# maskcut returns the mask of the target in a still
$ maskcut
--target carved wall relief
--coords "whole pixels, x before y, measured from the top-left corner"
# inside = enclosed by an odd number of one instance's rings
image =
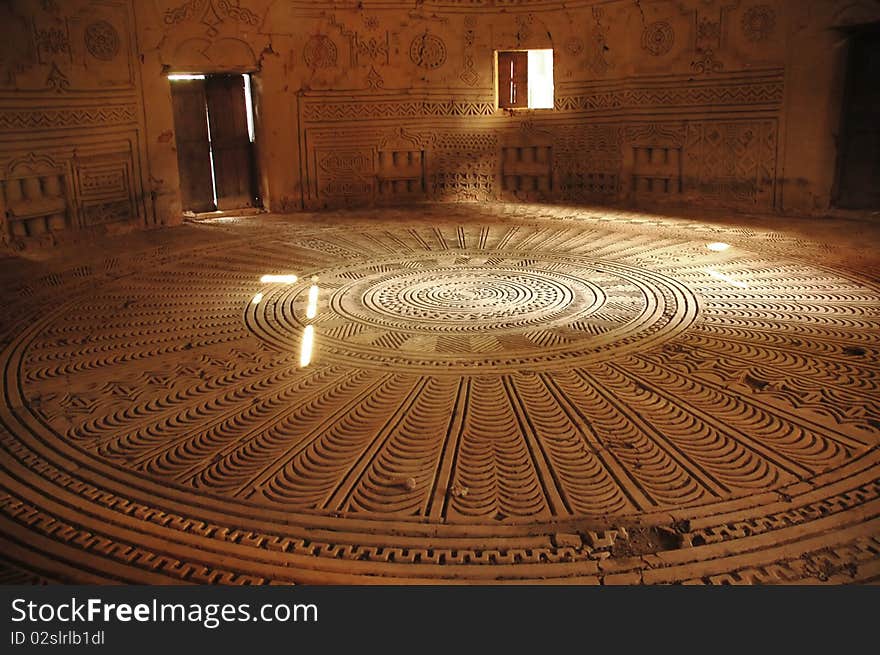
[[[332,15],[329,20],[331,25],[338,29],[340,35],[348,39],[349,43],[349,64],[353,67],[361,65],[373,67],[377,65],[386,65],[390,64],[391,42],[391,33],[387,30],[380,34],[365,34],[356,30],[347,28],[344,24],[337,19],[336,15]],[[364,27],[371,32],[378,32],[380,24],[379,19],[375,16],[364,19]]]
[[[672,27],[668,22],[662,21],[657,21],[647,26],[643,31],[641,43],[642,49],[654,56],[661,56],[667,54],[671,49],[675,39],[674,31]]]
[[[417,35],[411,42],[409,50],[409,55],[410,59],[415,65],[425,69],[434,69],[440,67],[446,62],[447,56],[446,43],[437,35],[427,32]]]
[[[225,19],[251,26],[258,26],[261,20],[256,13],[236,2],[227,0],[188,0],[183,3],[166,11],[163,17],[165,25],[175,25],[185,21],[196,19],[209,32],[217,33],[217,28]]]
[[[459,76],[462,82],[472,87],[476,85],[479,80],[479,76],[476,70],[474,49],[476,41],[476,29],[477,21],[474,16],[467,16],[464,20],[464,29],[463,68]]]
[[[303,59],[307,66],[311,69],[331,68],[336,66],[338,61],[338,51],[334,42],[327,35],[317,34],[309,38],[304,47],[303,52]]]
[[[686,191],[690,197],[698,198],[709,204],[721,205],[754,206],[769,208],[773,207],[776,172],[777,126],[776,120],[739,120],[735,121],[710,121],[688,124],[686,132],[684,169],[687,182]]]
[[[741,28],[744,35],[751,42],[759,42],[764,41],[771,37],[775,28],[776,18],[774,9],[767,5],[755,5],[747,9],[741,21]]]
[[[113,156],[93,156],[87,159],[77,159],[76,164],[76,188],[81,210],[81,219],[84,226],[93,226],[113,222],[129,220],[137,215],[132,196],[132,180],[133,174],[130,157],[121,153]]]
[[[739,0],[734,0],[727,2],[723,0],[714,0],[697,7],[693,10],[694,48],[694,56],[690,65],[692,71],[700,75],[720,73],[726,69],[725,64],[722,60],[722,52],[726,46],[729,19],[728,14],[739,6]]]
[[[50,64],[58,57],[70,59],[71,55],[70,43],[69,26],[67,19],[59,19],[56,25],[38,26],[35,20],[34,31],[34,37],[37,47],[38,61],[43,64]]]
[[[0,22],[17,28],[9,41],[0,46],[0,192],[2,235],[16,247],[71,238],[76,231],[118,221],[131,223],[148,215],[148,202],[143,191],[142,95],[137,87],[132,51],[134,20],[131,3],[123,1],[72,0],[65,3],[7,2],[0,9]]]
[[[120,47],[120,37],[115,27],[110,23],[104,20],[99,20],[90,24],[86,27],[84,40],[87,51],[94,57],[101,60],[110,61],[118,55]]]
[[[118,141],[98,145],[82,145],[79,155],[71,147],[58,146],[52,151],[31,151],[9,160],[0,173],[0,209],[5,217],[4,231],[7,239],[23,242],[72,230],[137,219],[139,215],[138,191],[139,183],[129,140]]]
[[[164,4],[163,48],[183,61],[185,52],[217,61],[212,51],[233,52],[233,37],[248,48],[229,56],[229,61],[252,61],[259,74],[259,90],[276,94],[264,106],[293,100],[289,118],[278,119],[279,111],[264,113],[270,134],[284,141],[284,158],[272,153],[268,167],[285,168],[284,186],[276,195],[313,207],[365,204],[424,198],[443,200],[528,199],[603,202],[705,199],[708,203],[753,202],[754,194],[732,193],[732,180],[745,171],[696,173],[684,170],[712,154],[700,140],[700,154],[689,159],[683,124],[705,125],[722,116],[775,117],[783,105],[783,64],[772,47],[741,47],[780,34],[783,15],[776,0],[646,0],[639,6],[620,0],[599,3],[577,2],[557,7],[549,0],[538,10],[519,4],[425,2],[412,9],[381,4],[282,2],[195,0]],[[556,72],[555,107],[514,117],[497,110],[491,74],[495,49],[553,47]],[[411,134],[436,134],[433,144],[391,144],[386,136],[397,127]],[[723,178],[729,191],[717,192],[712,181]],[[655,130],[676,128],[675,139]],[[262,182],[267,188],[278,182],[270,174]],[[248,28],[250,14],[257,17],[258,29]],[[533,130],[514,128],[527,120]]]
[[[401,128],[391,136],[380,143],[377,155],[377,193],[380,200],[398,201],[409,199],[423,199],[426,195],[426,169],[427,153],[422,140]]]
[[[8,236],[12,238],[31,237],[38,237],[49,232],[57,232],[68,228],[70,224],[69,207],[69,170],[48,156],[31,153],[26,156],[12,161],[7,165],[2,183],[2,197],[0,201],[5,208]]]
[[[376,175],[374,160],[374,150],[370,148],[351,148],[322,150],[316,151],[318,198],[331,204],[345,204],[368,203],[373,200]]]
[[[630,128],[628,134],[632,155],[631,191],[635,197],[657,199],[663,200],[673,198],[682,193],[682,154],[684,137],[682,128],[655,124]]]
[[[548,145],[533,145],[524,140],[521,145],[509,145],[501,147],[501,190],[517,196],[533,197],[538,196],[548,196],[553,189],[553,147]]]
[[[498,174],[498,137],[492,133],[447,133],[438,136],[431,164],[432,172],[432,197],[439,200],[461,201],[465,202],[486,201],[495,199],[497,194],[496,181]]]
[[[377,179],[379,196],[390,199],[416,198],[425,196],[425,150],[379,150],[378,155],[378,168]]]
[[[622,129],[617,125],[583,125],[564,131],[556,137],[554,153],[554,175],[559,196],[562,200],[575,201],[611,199],[616,197],[620,190],[620,172],[622,161]]]

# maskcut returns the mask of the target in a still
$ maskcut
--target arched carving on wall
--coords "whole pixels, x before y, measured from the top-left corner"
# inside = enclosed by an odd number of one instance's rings
[[[514,23],[510,26],[513,31],[499,32],[494,34],[492,47],[497,50],[518,49],[550,49],[554,47],[552,33],[549,27],[541,18],[533,13],[515,15]]]
[[[30,151],[27,155],[13,159],[7,164],[6,171],[7,176],[17,175],[18,176],[35,175],[48,172],[58,172],[62,170],[63,166],[58,164],[53,158],[44,153],[38,154]]]
[[[839,9],[834,13],[831,21],[831,25],[837,28],[850,27],[877,22],[880,22],[880,1],[876,0],[864,0],[851,3]]]
[[[427,134],[414,133],[403,127],[398,127],[385,135],[379,142],[379,150],[418,150],[430,148],[436,139],[435,135]]]
[[[204,72],[210,72],[214,70],[255,70],[257,66],[257,59],[250,45],[240,39],[230,38],[223,38],[212,41],[206,38],[196,37],[182,41],[174,51],[170,64],[173,70],[186,70]]]

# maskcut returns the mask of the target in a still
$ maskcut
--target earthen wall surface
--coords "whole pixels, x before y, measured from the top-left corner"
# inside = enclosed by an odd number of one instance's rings
[[[848,27],[880,20],[877,0],[607,0],[495,0],[399,2],[311,2],[292,0],[57,0],[15,1],[0,6],[5,33],[0,61],[0,159],[6,240],[53,239],[67,231],[94,227],[174,224],[181,218],[169,72],[252,72],[255,99],[259,188],[266,209],[280,211],[429,200],[456,201],[515,200],[658,206],[726,207],[754,211],[822,213],[833,205]],[[508,112],[495,108],[494,53],[500,49],[554,49],[555,109]]]

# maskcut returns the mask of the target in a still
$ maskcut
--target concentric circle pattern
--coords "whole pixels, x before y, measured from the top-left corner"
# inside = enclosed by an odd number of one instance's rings
[[[336,226],[270,216],[187,227],[128,243],[135,257],[79,257],[73,264],[39,264],[7,276],[2,300],[4,388],[0,414],[2,443],[2,572],[9,581],[290,583],[379,581],[404,582],[559,580],[607,583],[858,582],[880,577],[880,400],[880,290],[872,276],[872,254],[779,231],[632,214],[521,207],[454,209],[435,205],[413,213],[389,210],[383,218],[340,215]]]
[[[609,357],[669,339],[684,330],[697,316],[698,300],[687,286],[650,269],[573,255],[563,256],[541,252],[525,253],[459,250],[442,256],[413,256],[320,271],[321,288],[329,295],[326,312],[315,323],[324,357],[368,367],[387,368],[390,347],[396,367],[424,372],[515,371],[524,367],[545,369]],[[308,285],[280,292],[274,302],[258,305],[249,324],[255,334],[276,348],[294,348],[307,322]]]

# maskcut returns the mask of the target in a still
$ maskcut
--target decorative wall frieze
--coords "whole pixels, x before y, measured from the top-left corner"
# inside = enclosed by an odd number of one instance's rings
[[[575,91],[560,91],[555,102],[555,110],[573,112],[636,109],[660,109],[674,107],[703,107],[716,109],[727,106],[780,106],[783,100],[783,82],[781,74],[772,73],[751,79],[747,78],[713,83],[689,84],[682,80],[660,85],[604,88],[597,87]],[[492,116],[496,114],[495,101],[423,98],[417,99],[400,97],[395,99],[375,94],[341,97],[315,92],[303,96],[303,116],[307,121],[322,122],[391,118],[424,117]]]
[[[776,119],[700,119],[670,122],[641,119],[585,125],[575,117],[567,121],[548,123],[531,121],[462,132],[435,120],[426,125],[424,119],[411,119],[391,133],[348,126],[306,128],[305,148],[316,155],[305,162],[306,206],[318,207],[379,202],[386,196],[422,194],[433,200],[482,201],[511,197],[536,200],[592,201],[696,202],[709,206],[732,206],[768,210],[775,206],[778,127]]]
[[[588,111],[608,109],[650,108],[659,110],[672,107],[704,107],[716,109],[726,106],[780,105],[784,99],[782,75],[754,79],[745,79],[705,84],[694,84],[679,82],[661,85],[639,86],[628,88],[603,89],[599,88],[557,96],[556,110],[579,111]]]
[[[492,116],[495,112],[495,103],[486,101],[462,101],[454,99],[444,100],[437,99],[381,101],[380,96],[373,95],[355,100],[336,100],[325,98],[314,100],[306,99],[303,111],[306,119],[312,121],[338,121],[408,117],[453,116]]]
[[[190,0],[166,11],[163,17],[163,22],[167,25],[175,25],[187,21],[196,19],[207,28],[209,33],[216,32],[216,27],[226,19],[252,26],[260,25],[260,18],[256,13],[238,3],[227,0]]]
[[[13,131],[25,129],[51,129],[81,127],[97,127],[115,125],[132,124],[138,122],[138,110],[135,102],[126,104],[79,107],[37,108],[0,108],[0,131]]]

